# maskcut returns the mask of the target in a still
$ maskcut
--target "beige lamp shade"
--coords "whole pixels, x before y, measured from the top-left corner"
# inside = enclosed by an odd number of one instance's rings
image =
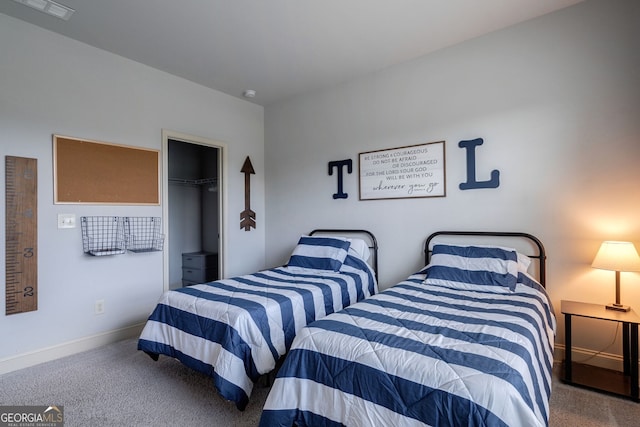
[[[593,268],[616,271],[628,272],[635,271],[640,271],[640,257],[635,247],[632,242],[608,241],[603,242],[592,263]]]

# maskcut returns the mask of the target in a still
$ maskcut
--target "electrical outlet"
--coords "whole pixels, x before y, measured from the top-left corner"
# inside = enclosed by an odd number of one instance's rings
[[[95,314],[104,314],[105,310],[105,303],[103,299],[99,300],[96,300],[94,308],[95,308]]]

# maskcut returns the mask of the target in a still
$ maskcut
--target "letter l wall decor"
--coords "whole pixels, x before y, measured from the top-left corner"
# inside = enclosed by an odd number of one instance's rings
[[[467,182],[461,183],[459,185],[460,190],[476,189],[483,188],[497,188],[499,185],[499,180],[500,172],[497,170],[491,170],[491,179],[486,181],[476,181],[475,147],[483,144],[483,138],[477,138],[472,140],[464,140],[459,142],[459,147],[466,149],[467,171]]]

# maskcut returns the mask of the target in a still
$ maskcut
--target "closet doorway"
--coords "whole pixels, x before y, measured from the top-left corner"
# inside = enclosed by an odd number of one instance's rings
[[[219,142],[163,130],[163,174],[164,178],[163,195],[163,206],[165,242],[164,267],[164,289],[175,289],[192,284],[215,280],[223,276],[224,242],[223,234],[224,214],[224,181],[222,172],[224,163],[225,145]]]

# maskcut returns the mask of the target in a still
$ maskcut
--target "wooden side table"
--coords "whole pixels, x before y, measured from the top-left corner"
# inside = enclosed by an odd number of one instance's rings
[[[561,379],[566,383],[616,395],[640,402],[639,394],[638,343],[638,327],[640,323],[640,316],[634,311],[624,312],[606,309],[604,305],[593,304],[561,300],[561,311],[565,319],[565,357]],[[572,348],[571,321],[573,316],[584,317],[607,321],[620,322],[623,326],[623,372],[616,371],[573,362],[571,354]]]

